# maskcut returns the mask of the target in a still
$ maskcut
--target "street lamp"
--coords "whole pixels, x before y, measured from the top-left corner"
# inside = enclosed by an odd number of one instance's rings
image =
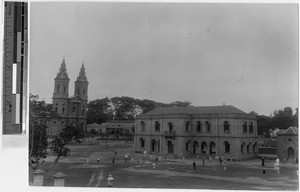
[[[106,180],[106,185],[109,187],[111,187],[113,183],[114,179],[110,173]]]

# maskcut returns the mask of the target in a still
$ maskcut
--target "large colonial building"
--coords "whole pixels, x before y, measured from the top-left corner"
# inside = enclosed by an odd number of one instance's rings
[[[51,120],[48,133],[50,135],[55,135],[59,133],[62,129],[68,125],[77,126],[82,126],[86,132],[87,109],[88,93],[88,83],[87,78],[85,72],[84,64],[82,64],[79,74],[75,82],[74,95],[69,98],[69,83],[70,79],[68,77],[65,61],[63,58],[61,66],[57,75],[55,79],[54,85],[53,100],[52,104],[57,114],[61,116],[61,120]]]
[[[257,121],[255,117],[240,110],[232,106],[208,106],[206,107],[165,107],[157,108],[136,118],[135,125],[135,131],[134,148],[136,152],[146,151],[150,153],[163,155],[168,154],[172,154],[176,157],[189,156],[193,156],[199,154],[203,154],[212,155],[217,154],[229,159],[240,160],[252,158],[256,157],[257,153]]]

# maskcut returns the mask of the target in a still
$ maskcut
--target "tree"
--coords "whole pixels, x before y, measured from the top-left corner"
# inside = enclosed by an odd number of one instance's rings
[[[50,120],[59,118],[56,113],[52,110],[52,105],[46,104],[45,100],[39,101],[39,96],[30,94],[29,99],[30,97],[29,108],[29,165],[33,170],[37,169],[47,155],[47,149],[48,145],[47,138],[47,133],[48,123]]]
[[[47,149],[48,149],[47,132],[49,122],[54,119],[61,119],[53,110],[52,105],[46,104],[44,100],[39,101],[39,96],[30,94],[29,111],[29,166],[34,170],[38,169],[39,167],[44,161],[48,154]],[[70,149],[66,146],[71,142],[80,142],[80,140],[84,135],[84,131],[82,127],[68,126],[62,130],[59,135],[55,136],[54,137],[49,148],[54,155],[56,156],[54,162],[45,170],[47,171],[56,164],[61,157],[65,157],[69,155]]]
[[[70,149],[66,146],[70,143],[76,142],[80,143],[82,138],[84,137],[84,132],[83,128],[78,126],[74,126],[68,125],[62,130],[58,136],[54,136],[52,143],[50,148],[52,152],[56,157],[54,161],[46,170],[47,171],[51,168],[58,162],[61,157],[67,157],[70,153]]]
[[[120,97],[115,97],[111,98],[112,106],[113,104],[114,114],[114,119],[133,119],[138,115],[142,113],[142,109],[141,108],[138,104],[138,100],[135,99],[130,97],[124,96]]]
[[[101,124],[102,123],[113,119],[113,112],[111,108],[111,103],[110,101],[107,97],[102,99],[97,99],[89,102],[87,106],[88,110],[87,111],[87,122],[88,124],[95,123]]]

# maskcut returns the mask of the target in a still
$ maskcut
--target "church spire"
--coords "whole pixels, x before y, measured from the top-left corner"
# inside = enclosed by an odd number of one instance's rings
[[[78,76],[76,81],[85,82],[87,82],[87,79],[85,71],[84,63],[83,62]]]
[[[57,77],[56,78],[66,79],[70,79],[68,77],[65,61],[64,57],[60,68],[58,74],[57,72]]]

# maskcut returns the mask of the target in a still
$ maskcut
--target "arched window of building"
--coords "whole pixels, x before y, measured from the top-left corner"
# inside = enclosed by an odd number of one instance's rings
[[[143,121],[140,122],[141,127],[141,131],[144,132],[145,130],[145,122]]]
[[[59,93],[60,87],[58,84],[57,89],[57,93]]]
[[[75,113],[76,111],[76,107],[74,105],[72,108],[72,113]]]
[[[247,146],[247,153],[251,153],[250,152],[251,141]]]
[[[190,146],[189,148],[190,144],[190,140],[189,139],[186,143],[186,151],[190,151],[189,150]]]
[[[225,121],[224,124],[224,133],[230,133],[230,125],[228,121]]]
[[[140,138],[140,147],[143,148],[145,147],[145,140],[142,138]]]
[[[155,131],[160,131],[160,124],[157,120],[155,123]]]
[[[247,133],[247,122],[244,122],[243,127],[243,133]]]
[[[253,146],[253,153],[257,153],[257,142],[255,142]]]
[[[202,132],[202,125],[201,121],[197,121],[197,132]]]
[[[85,89],[83,89],[83,95],[85,95]]]
[[[62,114],[64,114],[64,108],[62,108]]]
[[[189,132],[190,130],[190,121],[187,121],[185,126],[186,130],[186,132]]]
[[[243,142],[241,146],[241,153],[243,154],[244,153],[244,149],[245,143]]]
[[[58,110],[57,106],[55,109],[55,113],[57,114]]]
[[[66,86],[64,86],[64,93],[66,93]]]
[[[230,153],[230,145],[228,141],[225,141],[224,143],[225,149],[225,153]]]
[[[253,133],[253,122],[251,122],[249,126],[249,133]]]
[[[82,115],[84,115],[85,111],[86,110],[82,109]]]
[[[77,88],[77,94],[80,95],[80,90],[81,89]]]
[[[205,122],[206,132],[210,132],[211,130],[211,126],[209,122],[210,121],[207,121]]]
[[[172,123],[170,122],[168,123],[169,129],[169,131],[173,131],[173,127],[174,127]]]

